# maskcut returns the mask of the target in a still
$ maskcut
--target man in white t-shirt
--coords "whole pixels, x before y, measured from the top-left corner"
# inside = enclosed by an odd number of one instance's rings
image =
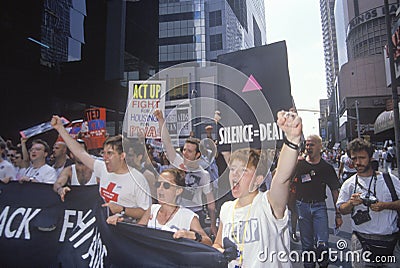
[[[183,158],[176,152],[174,147],[173,147],[169,133],[166,127],[165,120],[161,111],[157,109],[154,113],[158,121],[162,137],[162,142],[165,148],[168,159],[172,165],[185,171],[186,173],[186,186],[182,195],[182,201],[181,205],[186,207],[197,213],[200,218],[200,222],[204,228],[204,220],[205,216],[202,210],[202,194],[205,194],[207,203],[207,207],[211,223],[210,228],[211,234],[215,236],[217,232],[215,210],[215,201],[210,180],[210,176],[208,172],[202,168],[199,164],[201,154],[199,146],[199,140],[195,138],[188,138],[185,142],[182,153],[183,154]]]
[[[43,183],[52,184],[56,181],[57,177],[55,169],[50,166],[46,163],[46,158],[50,152],[50,148],[46,141],[40,139],[36,139],[32,141],[31,149],[30,147],[29,152],[29,157],[31,164],[26,170],[23,176],[19,180],[20,183],[27,182],[36,182]]]
[[[371,165],[373,150],[372,146],[368,141],[358,138],[351,141],[348,145],[349,154],[352,159],[357,170],[357,174],[345,181],[342,185],[336,205],[342,215],[350,214],[352,218],[352,228],[353,232],[351,240],[351,250],[359,256],[372,244],[378,245],[386,256],[395,256],[396,261],[400,259],[400,247],[398,241],[398,233],[399,229],[397,224],[398,211],[400,211],[400,200],[393,201],[391,193],[382,173],[374,170]],[[363,254],[364,258],[354,258],[353,263],[353,267],[398,267],[398,262],[390,263],[386,263],[380,262],[375,256],[380,256],[377,251],[370,248],[373,254]],[[400,180],[392,174],[390,174],[394,192],[399,197],[400,195]],[[378,244],[383,243],[394,246],[386,249]],[[368,246],[367,240],[372,241]],[[373,262],[367,262],[367,258]]]
[[[107,139],[104,144],[104,148],[103,161],[95,159],[85,151],[83,147],[70,136],[63,126],[61,119],[57,116],[53,116],[51,123],[54,128],[58,131],[70,150],[81,162],[94,171],[95,176],[100,179],[99,192],[106,203],[103,205],[109,208],[112,214],[117,214],[117,213],[131,217],[135,219],[140,219],[149,207],[151,203],[149,186],[145,178],[140,172],[133,168],[128,167],[125,160],[126,155],[123,151],[122,136],[118,135]]]

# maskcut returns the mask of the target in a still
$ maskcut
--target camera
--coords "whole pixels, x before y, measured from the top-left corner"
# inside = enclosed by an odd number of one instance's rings
[[[368,211],[357,210],[357,212],[353,215],[351,216],[355,224],[358,225],[362,224],[371,220],[371,218]]]
[[[369,194],[365,194],[365,193],[360,195],[360,199],[362,200],[364,205],[366,206],[370,206],[370,205],[378,202],[378,199],[374,196],[372,195],[371,197]]]

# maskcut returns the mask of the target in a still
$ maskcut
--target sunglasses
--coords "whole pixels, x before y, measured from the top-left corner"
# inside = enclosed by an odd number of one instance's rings
[[[171,183],[167,182],[164,182],[159,181],[155,182],[155,187],[158,189],[161,185],[162,184],[164,189],[168,189],[172,186]]]

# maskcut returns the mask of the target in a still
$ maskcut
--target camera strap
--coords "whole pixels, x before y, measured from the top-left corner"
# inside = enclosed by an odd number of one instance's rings
[[[372,176],[369,184],[368,189],[367,189],[358,182],[358,174],[356,175],[354,191],[353,190],[353,194],[356,193],[357,184],[362,190],[367,190],[367,197],[369,197],[371,192],[371,187],[373,179],[374,181],[374,190],[373,194],[376,198],[376,185],[377,179],[375,171]],[[352,207],[352,210],[351,215],[353,215],[354,211],[354,207]],[[367,210],[369,213],[369,206],[367,206]]]

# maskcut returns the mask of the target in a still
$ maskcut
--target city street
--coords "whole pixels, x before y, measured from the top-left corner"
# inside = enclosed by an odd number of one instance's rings
[[[340,261],[340,256],[342,255],[344,260],[345,258],[346,252],[350,250],[351,244],[351,232],[352,234],[351,225],[351,219],[349,215],[342,216],[343,224],[339,230],[338,234],[334,236],[334,230],[335,222],[334,224],[335,215],[335,211],[334,206],[329,188],[327,186],[327,190],[326,194],[328,198],[327,197],[326,203],[328,208],[329,226],[329,247],[333,250],[337,251],[337,254],[332,254],[333,257],[337,257],[338,259],[337,261],[329,265],[329,267],[338,267],[347,268],[351,267],[351,262]],[[291,242],[291,249],[297,251],[301,254],[301,242],[295,243]],[[297,268],[303,267],[302,263],[293,263],[293,267]],[[338,248],[338,244],[340,248],[343,248],[343,252],[344,253],[340,254]],[[393,170],[393,174],[397,175],[397,168]],[[300,239],[300,234],[298,230],[297,234]]]
[[[338,235],[334,235],[334,230],[335,222],[334,224],[335,214],[335,210],[330,191],[328,188],[327,193],[327,202],[329,222],[329,246],[332,250],[336,250],[339,252],[337,245],[338,241],[340,241],[341,245],[346,245],[343,241],[345,241],[348,245],[344,247],[344,252],[346,252],[350,249],[351,229],[351,219],[349,215],[342,216],[343,224],[339,231]],[[337,261],[329,266],[330,267],[351,267],[351,263],[348,263]],[[291,249],[298,251],[301,255],[301,242],[295,243],[291,240]],[[293,263],[293,267],[303,267],[302,263]],[[300,238],[300,234],[297,230],[298,237]],[[339,254],[335,254],[332,256],[338,256],[339,259]]]

